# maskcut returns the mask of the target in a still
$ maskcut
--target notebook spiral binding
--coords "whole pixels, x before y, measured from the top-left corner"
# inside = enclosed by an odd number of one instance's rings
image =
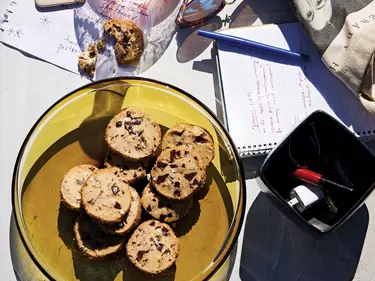
[[[357,132],[355,133],[357,137],[358,137],[364,142],[370,142],[375,140],[375,130],[371,130],[373,131],[369,131]]]
[[[237,149],[241,158],[245,158],[255,156],[267,155],[277,144],[276,142],[267,144],[259,145],[251,145],[239,147],[237,147]],[[375,140],[375,130],[371,131],[363,132],[356,132],[355,134],[361,141],[366,142],[370,142]]]
[[[239,147],[237,147],[237,149],[239,153],[241,158],[245,158],[255,156],[265,155],[269,153],[277,144],[276,142],[274,143],[272,143],[260,145],[251,145]]]
[[[5,12],[0,19],[0,32],[5,32],[6,30],[2,27],[3,25],[4,24],[9,22],[9,19],[13,13],[12,8],[12,7],[16,5],[18,3],[15,1],[11,1],[11,2],[8,8],[5,9]]]

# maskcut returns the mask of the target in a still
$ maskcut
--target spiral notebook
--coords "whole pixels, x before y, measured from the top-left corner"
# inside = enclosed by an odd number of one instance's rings
[[[375,134],[375,118],[364,109],[355,95],[324,65],[314,47],[298,23],[290,23],[278,25],[267,25],[255,27],[228,29],[220,32],[307,54],[310,58],[309,62],[302,64],[272,55],[264,54],[218,41],[217,43],[218,61],[222,94],[222,99],[225,115],[225,123],[242,157],[267,153],[307,116],[315,110],[322,110],[335,117],[361,138],[371,139]]]

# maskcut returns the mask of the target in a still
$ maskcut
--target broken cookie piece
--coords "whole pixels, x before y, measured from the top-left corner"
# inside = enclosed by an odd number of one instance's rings
[[[78,62],[79,68],[88,74],[92,77],[94,76],[96,67],[96,62],[98,54],[97,46],[93,45],[89,45],[87,51],[83,52],[79,55],[79,60]]]
[[[134,23],[130,21],[124,20],[112,19],[105,22],[103,27],[105,32],[111,35],[116,40],[115,49],[115,54],[118,65],[136,64],[139,60],[144,50],[144,42],[143,33],[141,29]]]

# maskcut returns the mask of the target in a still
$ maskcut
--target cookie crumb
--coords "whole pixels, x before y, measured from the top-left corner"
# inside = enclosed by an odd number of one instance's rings
[[[101,51],[105,49],[106,45],[106,44],[105,40],[101,39],[97,42],[97,46],[98,50],[102,50]]]

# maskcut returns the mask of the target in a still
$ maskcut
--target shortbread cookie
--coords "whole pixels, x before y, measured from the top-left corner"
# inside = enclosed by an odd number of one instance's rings
[[[99,226],[106,232],[111,234],[122,235],[126,234],[128,232],[133,228],[139,224],[141,220],[142,209],[141,206],[141,200],[139,196],[137,191],[133,188],[130,187],[131,197],[132,195],[131,203],[129,211],[123,218],[121,222],[113,225],[105,224],[100,224]]]
[[[144,39],[142,30],[134,23],[126,20],[112,19],[106,21],[103,25],[104,31],[108,33],[115,38],[116,42],[115,47],[115,54],[118,65],[136,64],[139,60],[144,50]]]
[[[165,271],[175,263],[179,254],[180,248],[178,239],[171,228],[167,224],[154,220],[148,220],[150,221],[143,222],[134,232],[126,245],[126,253],[131,262],[139,269],[144,272],[150,274],[158,274]]]
[[[117,168],[108,168],[95,171],[87,180],[82,187],[82,204],[87,214],[93,219],[102,223],[112,224],[121,222],[122,219],[129,210],[131,201],[130,187]]]
[[[163,151],[159,156],[155,164],[150,173],[151,177],[151,181],[153,186],[159,194],[170,199],[179,200],[187,198],[206,182],[206,172],[199,156],[194,151],[187,148],[171,148]]]
[[[81,214],[77,219],[74,225],[74,235],[76,243],[79,249],[82,253],[90,258],[101,258],[110,255],[119,251],[122,247],[124,242],[124,238],[119,236],[110,235],[100,230],[96,223],[91,220],[86,214]]]
[[[162,143],[162,148],[163,150],[174,147],[185,146],[194,150],[201,156],[203,164],[207,167],[213,159],[215,155],[214,148],[214,142],[212,136],[204,129],[200,126],[182,123],[179,123],[170,128],[166,133],[163,138]]]
[[[93,165],[89,165],[83,164],[85,165],[79,165],[69,170],[67,174],[64,177],[61,186],[60,190],[61,200],[68,208],[72,210],[77,211],[81,210],[81,192],[82,186],[87,179],[97,168]]]
[[[113,117],[109,123],[106,130],[105,139],[111,150],[119,154],[128,160],[137,162],[144,161],[155,155],[160,147],[161,141],[161,131],[159,125],[150,119],[148,115],[134,107],[128,107],[123,110]]]
[[[184,200],[170,200],[158,194],[149,183],[144,189],[142,195],[141,202],[144,209],[154,218],[163,222],[169,223],[174,222],[184,217],[189,211],[192,205],[193,200],[192,196]]]
[[[78,62],[78,64],[79,68],[88,74],[92,77],[93,77],[95,73],[97,57],[99,53],[98,52],[96,45],[89,45],[87,51],[83,52],[79,55]]]
[[[139,163],[126,161],[123,157],[118,154],[111,151],[108,151],[105,158],[104,162],[104,166],[108,168],[113,167],[115,167],[119,169],[126,181],[130,184],[136,183],[146,177],[146,169],[144,168],[142,163],[138,162]]]

